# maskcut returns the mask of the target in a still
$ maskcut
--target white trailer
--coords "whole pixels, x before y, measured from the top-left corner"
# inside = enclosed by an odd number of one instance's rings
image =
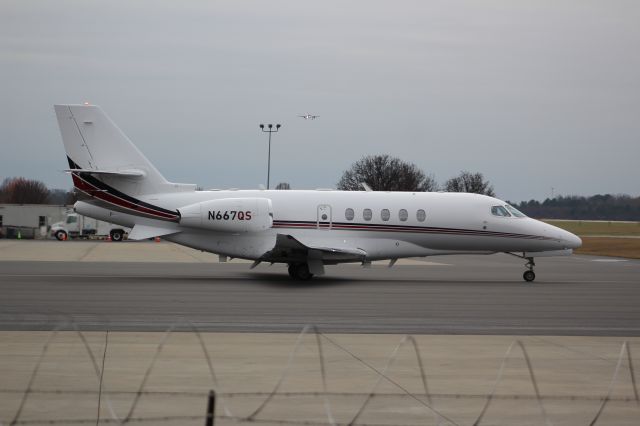
[[[64,221],[54,223],[51,227],[51,235],[57,239],[62,241],[71,238],[90,238],[94,236],[110,236],[112,241],[122,241],[125,235],[130,232],[130,228],[125,227],[87,217],[73,212],[68,212]]]
[[[65,219],[67,213],[70,209],[70,206],[58,205],[34,204],[0,204],[0,237],[14,235],[14,239],[20,231],[22,238],[45,238],[49,235],[50,225],[54,223]]]

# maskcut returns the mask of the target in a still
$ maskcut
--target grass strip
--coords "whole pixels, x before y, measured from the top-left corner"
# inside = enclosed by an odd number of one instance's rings
[[[552,220],[545,220],[543,221],[566,230],[580,236],[602,235],[609,236],[640,236],[640,222],[627,222],[605,221],[574,221]]]
[[[605,237],[592,237],[582,236],[583,244],[580,248],[575,250],[575,253],[580,254],[619,257],[625,258],[640,259],[640,238],[627,238]]]

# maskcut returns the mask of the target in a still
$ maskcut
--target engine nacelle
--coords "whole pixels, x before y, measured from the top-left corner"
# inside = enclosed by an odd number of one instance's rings
[[[180,224],[186,226],[224,232],[256,232],[265,230],[273,226],[273,213],[271,200],[266,198],[226,198],[192,204],[178,209],[181,216]]]

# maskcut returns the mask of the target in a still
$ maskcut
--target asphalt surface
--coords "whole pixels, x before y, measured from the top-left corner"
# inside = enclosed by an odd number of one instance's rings
[[[377,266],[367,269],[354,265],[327,267],[327,275],[308,282],[292,282],[282,265],[262,265],[251,271],[248,264],[61,262],[0,262],[0,330],[48,330],[58,327],[63,329],[159,331],[173,326],[185,330],[193,324],[203,331],[297,332],[306,324],[313,324],[327,332],[366,333],[560,335],[640,336],[640,262],[582,256],[536,259],[536,282],[527,285],[522,279],[524,261],[507,255],[453,256],[431,258],[423,265],[408,265],[391,268]]]

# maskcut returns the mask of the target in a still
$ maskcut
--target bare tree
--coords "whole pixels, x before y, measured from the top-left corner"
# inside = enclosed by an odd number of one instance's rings
[[[21,177],[17,177],[15,178],[6,178],[0,187],[0,198],[2,202],[16,204],[46,204],[49,197],[49,191],[45,184],[39,181],[31,180]]]
[[[0,203],[6,203],[8,202],[7,199],[6,189],[9,178],[5,178],[1,185],[0,186]]]
[[[64,191],[64,196],[53,197],[52,194],[53,191],[61,191],[59,190],[54,190],[50,192],[49,204],[64,205],[73,205],[78,201],[91,199],[91,197],[82,192],[73,188],[68,191]]]
[[[48,204],[57,205],[63,205],[67,204],[66,202],[69,197],[69,192],[65,190],[61,189],[51,189],[49,192],[49,196],[47,202]]]
[[[345,171],[337,185],[339,190],[362,190],[361,183],[365,183],[374,190],[379,191],[434,191],[439,188],[433,175],[427,175],[415,165],[387,155],[371,155],[364,157],[352,165],[350,169]]]
[[[285,182],[280,182],[282,183],[278,183],[278,185],[274,188],[277,190],[290,190],[291,188],[289,183]]]
[[[71,190],[67,192],[67,196],[65,202],[66,205],[72,205],[81,200],[86,200],[90,198],[89,196],[79,191],[74,190],[76,189],[71,189]]]
[[[447,180],[445,184],[445,190],[449,192],[462,192],[482,194],[490,196],[495,196],[493,188],[489,181],[485,181],[482,173],[473,173],[466,171],[462,171],[459,176]]]

